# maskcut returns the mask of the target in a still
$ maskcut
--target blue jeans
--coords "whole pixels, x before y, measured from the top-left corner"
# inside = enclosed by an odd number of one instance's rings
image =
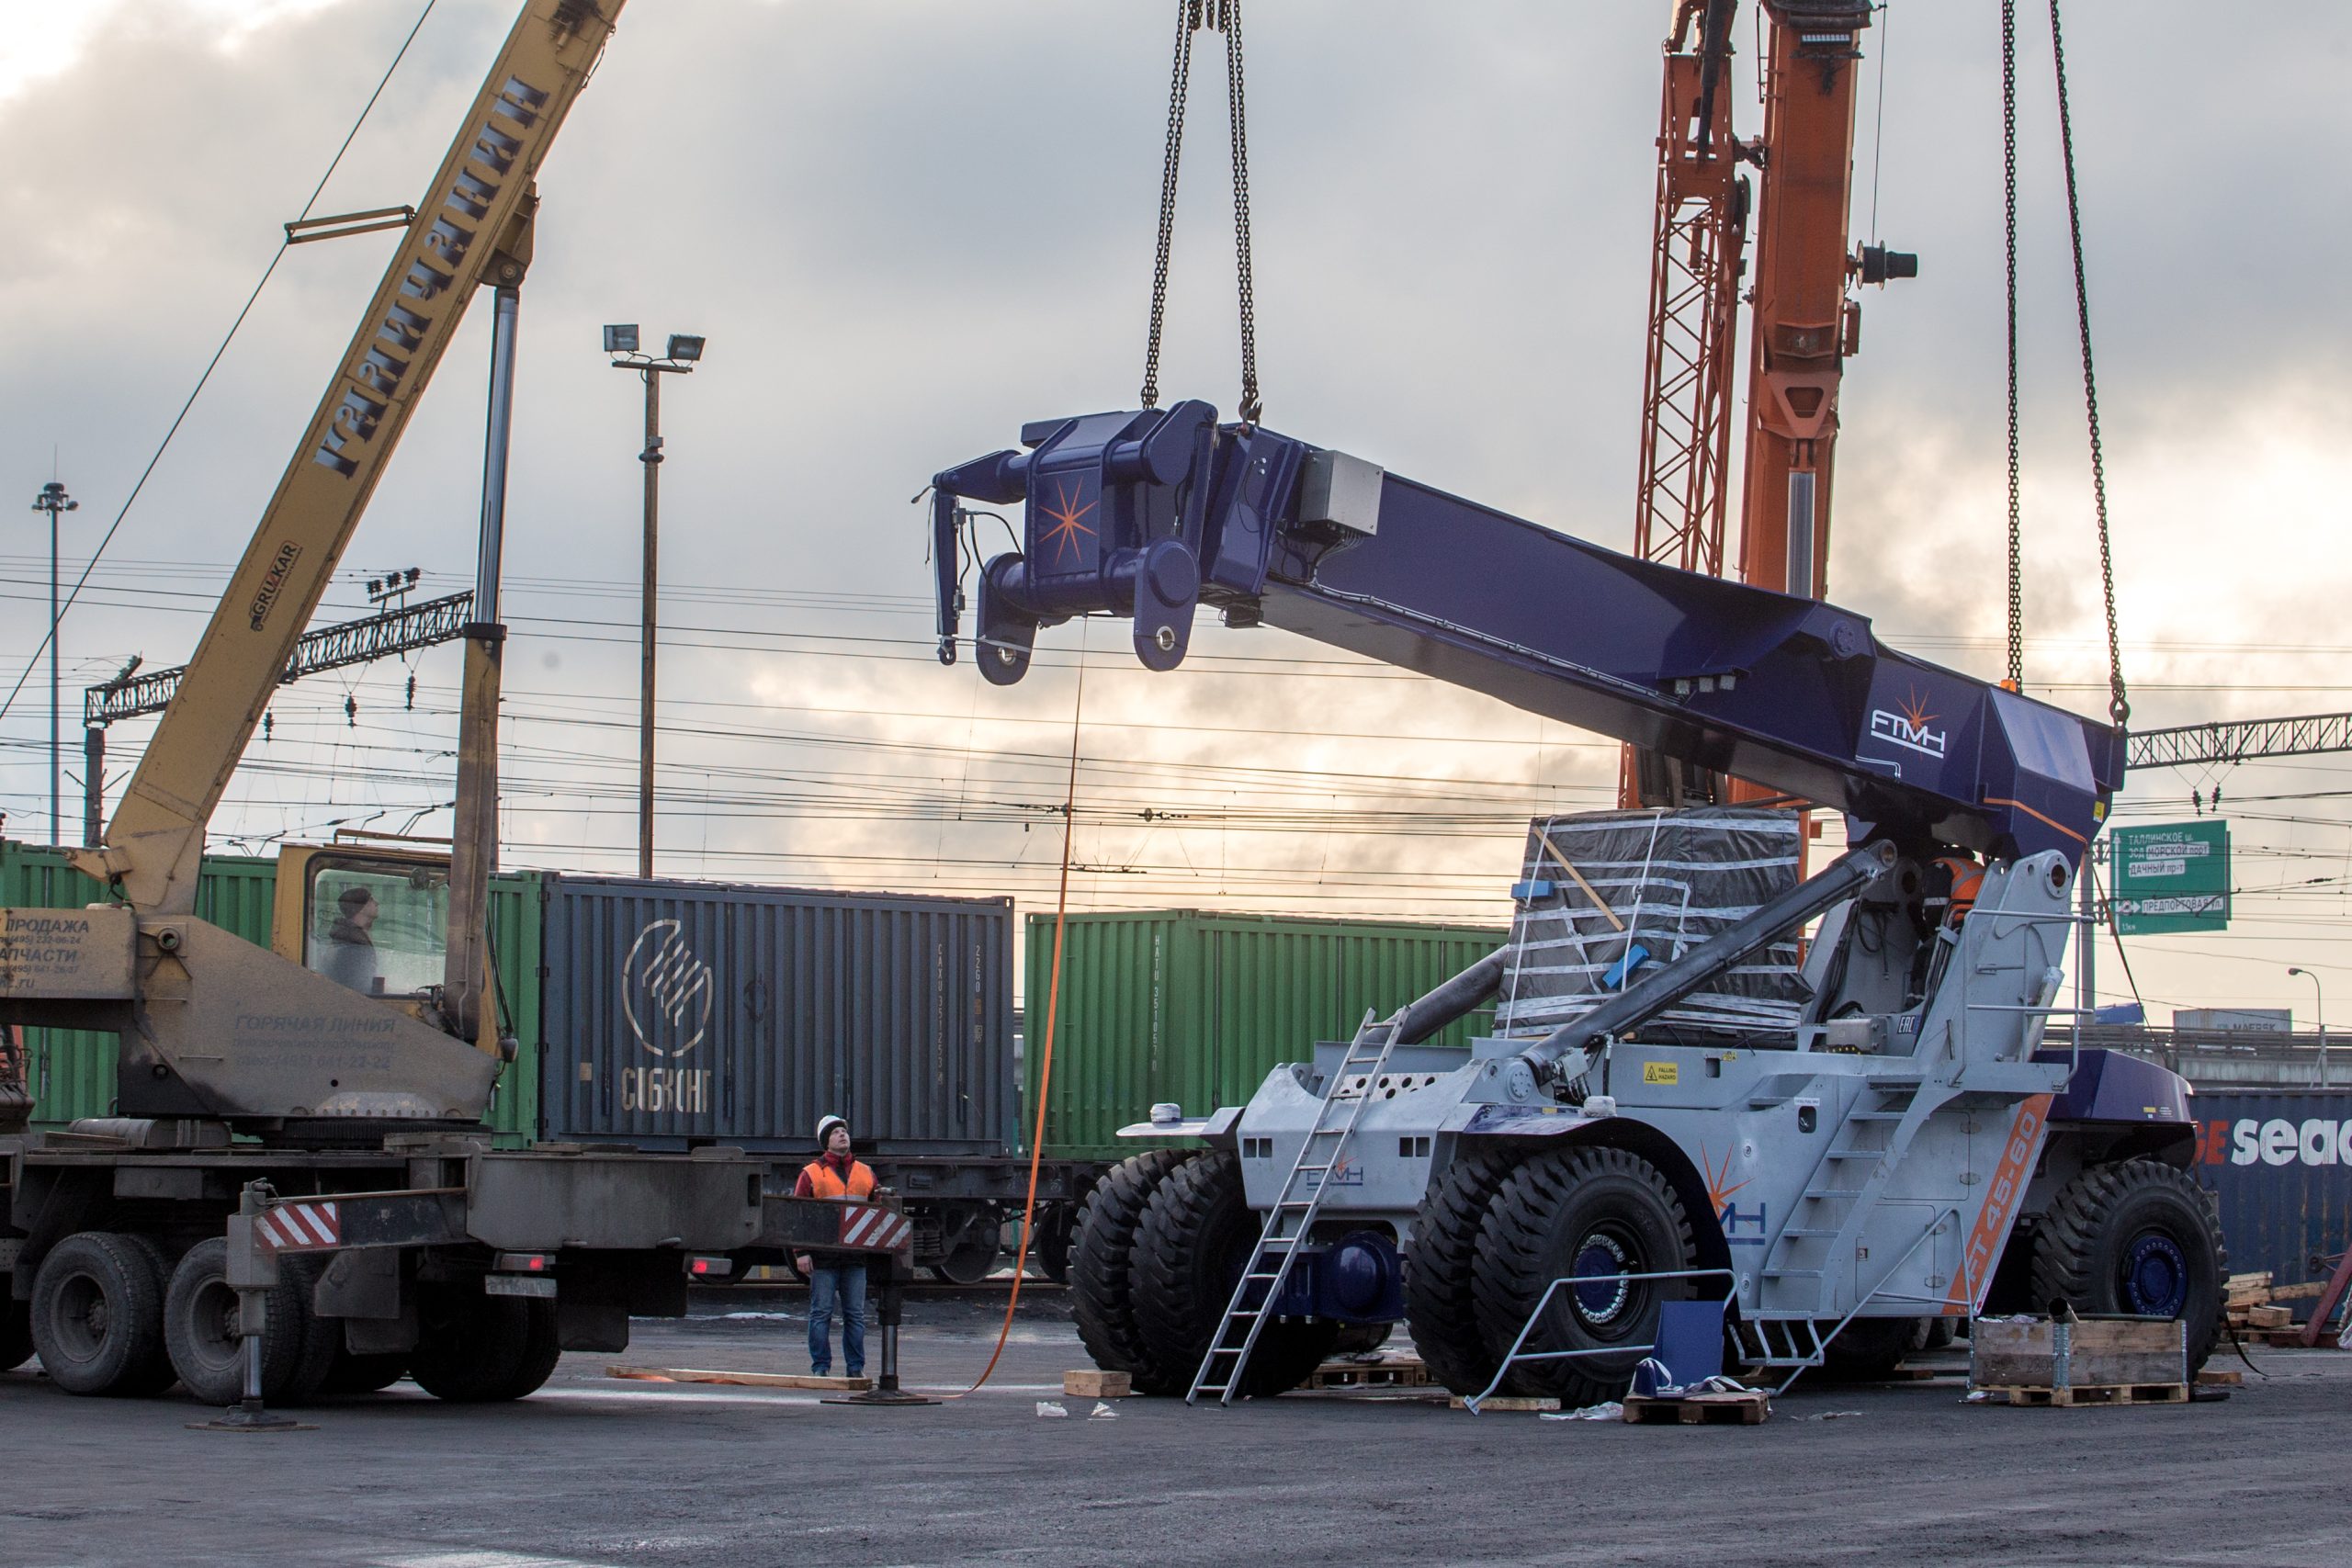
[[[817,1267],[809,1273],[810,1299],[808,1340],[813,1375],[829,1376],[831,1363],[831,1322],[838,1300],[844,1325],[843,1338],[848,1376],[862,1376],[865,1363],[865,1310],[867,1278],[864,1262],[847,1264]]]

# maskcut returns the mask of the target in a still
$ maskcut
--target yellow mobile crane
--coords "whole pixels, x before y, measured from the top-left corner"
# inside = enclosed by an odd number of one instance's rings
[[[511,1399],[538,1387],[562,1348],[623,1348],[631,1314],[683,1314],[688,1279],[723,1279],[798,1251],[842,1249],[907,1261],[911,1228],[894,1207],[765,1197],[763,1167],[731,1147],[654,1156],[624,1148],[493,1151],[480,1122],[502,1065],[486,940],[487,883],[495,852],[500,547],[519,283],[529,262],[536,174],[614,28],[623,0],[528,0],[417,209],[100,843],[72,857],[110,897],[83,910],[0,908],[0,1024],[95,1029],[119,1035],[117,1114],[51,1134],[27,1132],[22,1106],[1,1102],[0,1231],[0,1370],[38,1350],[53,1382],[74,1393],[153,1393],[175,1382],[258,1420],[263,1404],[334,1388],[380,1387],[405,1372],[445,1399]],[[464,675],[456,820],[450,856],[369,845],[287,849],[281,857],[270,950],[195,916],[205,829],[414,408],[479,287],[496,299],[481,547]],[[894,1303],[885,1289],[886,1382]]]

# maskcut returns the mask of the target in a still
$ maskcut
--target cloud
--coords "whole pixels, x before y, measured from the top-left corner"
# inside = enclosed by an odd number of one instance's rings
[[[642,389],[597,352],[604,321],[708,334],[708,357],[663,387],[664,868],[703,874],[1047,893],[1078,628],[1049,631],[1040,674],[1008,692],[931,662],[919,487],[938,468],[1007,444],[1024,419],[1131,403],[1139,384],[1170,44],[1165,15],[1068,1],[819,6],[634,5],[543,173],[537,254],[525,293],[510,521],[510,857],[616,870],[632,862]],[[1614,546],[1630,539],[1662,7],[1299,2],[1251,12],[1251,166],[1261,374],[1272,423],[1448,490]],[[2069,17],[2068,51],[2127,670],[2145,721],[2345,706],[2333,613],[2342,565],[2346,333],[2342,203],[2316,199],[2301,148],[2327,145],[2352,15],[2301,17],[2294,50],[2168,1]],[[0,290],[12,351],[0,383],[0,457],[21,488],[57,472],[85,502],[66,540],[69,569],[114,514],[418,13],[416,7],[316,1],[121,0],[40,10],[0,67],[1,209],[17,241]],[[1525,815],[1606,798],[1610,749],[1475,696],[1398,677],[1270,632],[1205,634],[1182,675],[1148,678],[1094,627],[1078,833],[1082,900],[1500,917]],[[1893,643],[1997,676],[2005,610],[1999,99],[1994,18],[1964,6],[1878,12],[1857,143],[1856,229],[1922,254],[1921,277],[1868,296],[1842,409],[1830,581]],[[379,234],[288,252],[65,627],[68,693],[141,651],[153,666],[186,659],[392,247]],[[2027,28],[2021,135],[2028,679],[2096,713],[2106,665],[2048,52]],[[283,692],[217,826],[246,841],[380,812],[384,827],[444,799],[457,663],[447,650]],[[446,592],[469,577],[480,481],[486,330],[477,310],[446,360],[345,559],[358,573],[418,563]],[[415,200],[514,15],[511,0],[441,0],[317,205],[327,213]],[[1196,62],[1161,386],[1233,408],[1238,367],[1220,51],[1205,41]],[[46,811],[43,681],[0,724],[0,799],[18,832]],[[2267,998],[2267,948],[2230,942],[2228,960],[2167,955],[2143,982],[2213,1003]],[[2256,877],[2345,847],[2335,808],[2306,801],[2242,827]],[[25,532],[5,543],[7,682],[39,641],[46,557]],[[2162,814],[2208,780],[2135,784],[2131,809]],[[1758,126],[1746,43],[1735,71],[1743,132]],[[2324,951],[2329,926],[2265,930]],[[346,582],[322,618],[359,613]]]

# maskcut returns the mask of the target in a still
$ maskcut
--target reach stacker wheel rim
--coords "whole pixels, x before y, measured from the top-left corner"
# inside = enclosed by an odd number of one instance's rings
[[[2126,1251],[2120,1296],[2127,1311],[2138,1316],[2177,1317],[2188,1303],[2190,1274],[2188,1258],[2179,1244],[2169,1235],[2151,1230],[2134,1236]]]

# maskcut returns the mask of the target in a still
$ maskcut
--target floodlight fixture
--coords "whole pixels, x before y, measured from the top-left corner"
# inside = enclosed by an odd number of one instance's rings
[[[608,353],[636,353],[639,345],[639,333],[638,323],[607,324],[603,328],[605,351]]]
[[[702,335],[672,333],[669,337],[666,357],[675,361],[692,363],[699,360],[702,355],[706,340]]]

